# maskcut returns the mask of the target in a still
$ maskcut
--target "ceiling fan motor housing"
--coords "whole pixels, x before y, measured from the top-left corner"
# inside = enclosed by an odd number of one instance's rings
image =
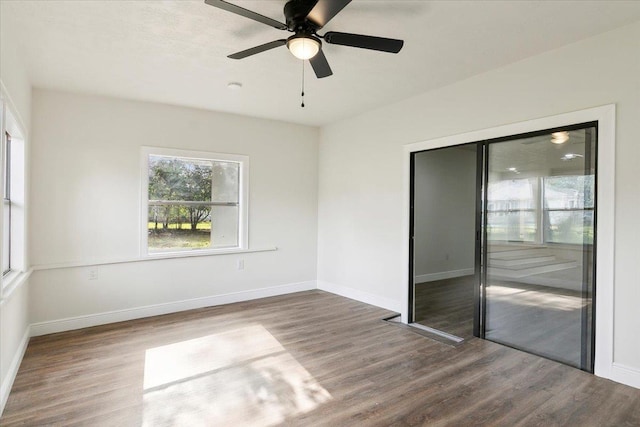
[[[320,28],[321,26],[314,23],[307,18],[308,14],[315,4],[316,2],[312,0],[289,0],[284,7],[284,13],[286,20],[286,24],[289,31],[298,32],[305,32],[309,34],[314,34],[316,30]]]

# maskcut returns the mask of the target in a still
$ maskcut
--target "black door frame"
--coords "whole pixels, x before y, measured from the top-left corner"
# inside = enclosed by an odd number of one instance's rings
[[[585,138],[585,173],[590,172],[588,169],[592,159],[596,178],[598,171],[597,159],[598,131],[598,120],[510,135],[449,146],[410,152],[410,180],[409,189],[410,193],[409,226],[409,291],[408,312],[409,324],[415,320],[414,303],[415,294],[414,271],[414,242],[415,220],[414,208],[415,192],[415,155],[422,152],[439,150],[473,144],[477,146],[476,179],[476,206],[475,259],[474,273],[477,285],[474,290],[474,306],[473,335],[486,340],[486,297],[487,275],[487,251],[485,250],[487,242],[487,218],[484,203],[488,195],[488,155],[491,144],[545,135],[560,131],[569,131],[594,128],[595,132],[592,136],[595,146],[591,146],[591,138]],[[581,317],[582,324],[581,349],[581,369],[593,374],[595,361],[596,317],[596,296],[597,212],[598,200],[596,196],[593,212],[593,243],[590,250],[593,255],[591,268],[585,258],[583,263],[584,275],[591,275],[593,284],[590,292],[587,281],[583,281],[582,292],[583,299],[591,296],[591,308],[583,307]],[[595,194],[597,194],[598,179],[595,179]]]

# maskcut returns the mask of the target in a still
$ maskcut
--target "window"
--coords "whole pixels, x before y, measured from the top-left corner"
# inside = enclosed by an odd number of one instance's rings
[[[169,149],[143,148],[143,193],[145,197],[143,209],[143,253],[150,254],[210,250],[247,249],[247,192],[248,160],[247,156],[196,152]]]
[[[556,176],[543,178],[544,188],[544,207],[545,241],[550,243],[593,244],[594,230],[593,218],[595,195],[595,175],[584,175],[572,176]]]
[[[4,275],[11,271],[11,228],[11,212],[12,208],[11,193],[11,138],[9,134],[5,132],[3,148],[3,184],[3,211],[2,234],[2,274]]]
[[[488,239],[498,241],[535,242],[537,234],[536,212],[537,208],[536,202],[537,198],[538,180],[533,178],[515,179],[492,182],[488,183],[488,198],[487,209]]]
[[[4,93],[0,92],[0,173],[0,184],[3,196],[1,228],[2,245],[0,249],[1,255],[2,270],[1,281],[2,293],[12,285],[21,274],[26,271],[26,241],[25,237],[26,227],[25,168],[25,151],[26,143],[23,128],[12,112],[3,97]]]
[[[494,241],[510,241],[540,243],[593,244],[593,217],[595,194],[595,175],[567,175],[565,176],[549,176],[491,182],[488,187],[488,239]],[[538,238],[539,199],[538,188],[542,189],[543,214],[541,218],[541,227],[544,233],[542,237]]]

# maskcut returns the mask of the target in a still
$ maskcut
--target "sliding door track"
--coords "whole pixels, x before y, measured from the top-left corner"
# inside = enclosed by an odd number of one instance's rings
[[[405,324],[401,322],[401,317],[399,314],[383,319],[383,320],[397,326],[404,327],[418,334],[435,340],[439,342],[455,346],[461,344],[464,340],[463,338],[417,323]]]

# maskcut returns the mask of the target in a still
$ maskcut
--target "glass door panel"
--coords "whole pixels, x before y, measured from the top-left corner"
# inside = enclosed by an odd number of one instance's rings
[[[430,330],[440,332],[464,339],[473,337],[475,328],[474,321],[477,314],[477,299],[479,276],[476,267],[477,252],[476,235],[476,195],[478,191],[478,145],[472,144],[418,152],[413,155],[412,168],[412,302],[412,323],[426,327]]]
[[[485,242],[483,261],[485,268],[484,292],[485,297],[484,330],[485,338],[589,371],[593,371],[593,323],[592,308],[595,231],[595,166],[596,130],[595,126],[486,144],[485,200]]]

